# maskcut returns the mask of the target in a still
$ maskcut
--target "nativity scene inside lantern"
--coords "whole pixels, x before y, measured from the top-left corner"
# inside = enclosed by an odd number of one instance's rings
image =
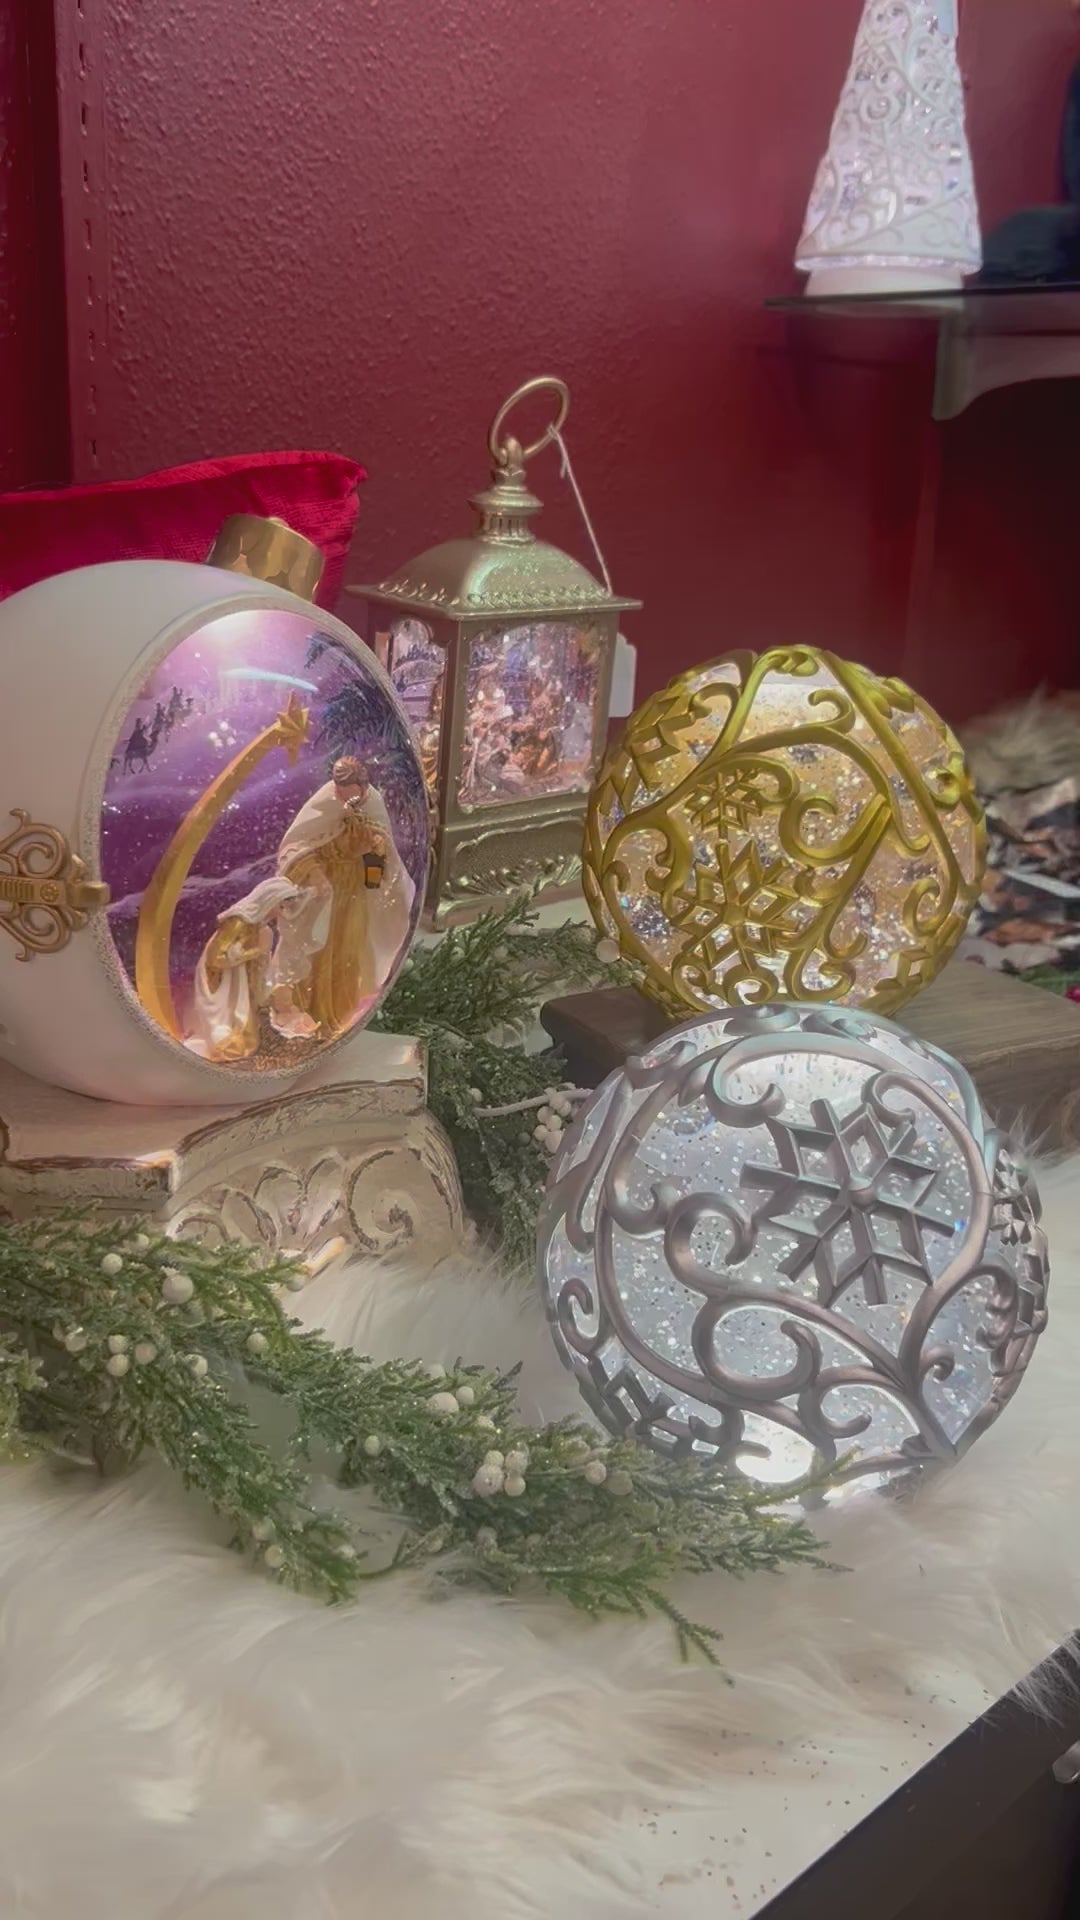
[[[587,792],[605,747],[612,669],[620,615],[639,603],[614,597],[575,558],[536,538],[529,525],[542,506],[526,485],[526,463],[560,436],[569,404],[564,383],[546,378],[527,383],[500,409],[489,434],[493,484],[472,500],[480,518],[477,533],[433,548],[377,586],[351,589],[364,602],[361,631],[384,665],[412,724],[436,815],[435,848],[427,901],[429,922],[441,926],[502,900],[510,889],[541,883],[552,891],[572,885],[579,871]],[[527,449],[502,431],[517,402],[545,389],[558,395],[559,415],[543,436]]]

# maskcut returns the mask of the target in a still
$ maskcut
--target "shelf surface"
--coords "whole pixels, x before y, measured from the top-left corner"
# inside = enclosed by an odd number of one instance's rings
[[[1052,284],[973,285],[955,292],[923,292],[776,298],[765,303],[770,311],[810,318],[949,321],[972,333],[1024,335],[1080,334],[1080,282]]]

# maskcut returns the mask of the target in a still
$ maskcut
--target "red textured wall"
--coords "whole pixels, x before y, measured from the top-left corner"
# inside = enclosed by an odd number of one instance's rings
[[[65,479],[67,466],[67,419],[63,303],[57,208],[58,189],[53,61],[49,9],[39,0],[5,0],[0,10],[0,231],[3,235],[0,281],[0,487]]]
[[[765,297],[793,286],[790,258],[862,3],[858,0],[306,0],[57,0],[75,478],[121,475],[207,453],[309,443],[356,454],[370,467],[354,573],[379,572],[466,522],[464,496],[484,478],[483,439],[492,408],[518,380],[542,369],[564,373],[575,393],[570,443],[619,587],[648,602],[635,627],[648,684],[722,646],[809,637],[894,668],[916,663],[922,683],[957,711],[1016,683],[1017,619],[1038,573],[1044,657],[1060,665],[1074,614],[1053,514],[1030,533],[1015,497],[1045,479],[1052,419],[1061,396],[1002,395],[947,431],[938,468],[925,349],[891,339],[826,342],[762,312]],[[1052,192],[1057,104],[1079,35],[1065,0],[965,0],[965,60],[974,81],[976,158],[989,213]],[[580,544],[550,457],[535,482],[552,503],[545,530],[565,544]],[[1005,546],[1005,589],[993,579]]]
[[[358,454],[370,470],[356,572],[380,571],[468,521],[466,495],[485,479],[484,436],[494,405],[526,375],[558,370],[574,392],[571,444],[619,586],[646,599],[645,646],[672,668],[725,645],[791,631],[823,547],[849,556],[821,606],[821,632],[857,645],[872,605],[895,603],[917,475],[874,474],[870,449],[898,426],[896,402],[854,373],[840,395],[854,438],[806,432],[778,328],[761,313],[763,298],[783,285],[812,167],[847,55],[857,4],[781,7],[790,44],[783,64],[762,0],[670,0],[661,8],[611,0],[312,0],[299,32],[295,0],[228,0],[209,33],[206,0],[175,0],[168,10],[117,0],[100,17],[104,51],[89,81],[91,121],[104,91],[106,177],[95,197],[108,237],[107,347],[94,416],[76,447],[80,473],[120,474],[217,449],[314,442]],[[558,540],[581,537],[566,509],[546,523]],[[543,495],[559,496],[553,462],[535,477]]]

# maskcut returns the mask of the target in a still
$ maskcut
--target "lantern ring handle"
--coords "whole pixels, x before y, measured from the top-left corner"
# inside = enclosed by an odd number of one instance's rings
[[[561,433],[568,416],[570,400],[568,387],[562,380],[551,376],[539,376],[528,381],[518,388],[500,408],[490,428],[488,442],[493,460],[499,465],[505,464],[503,446],[500,439],[501,430],[509,414],[522,400],[540,391],[550,391],[558,395],[559,404],[556,416],[541,438],[523,451],[522,458],[526,461],[534,457],[556,440]]]

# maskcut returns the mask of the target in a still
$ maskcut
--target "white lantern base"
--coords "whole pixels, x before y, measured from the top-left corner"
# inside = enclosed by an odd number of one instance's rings
[[[212,1111],[190,1107],[143,1108],[97,1101],[40,1082],[0,1064],[0,1214],[18,1218],[78,1205],[142,1219],[169,1235],[214,1243],[237,1238],[271,1254],[296,1253],[319,1269],[344,1253],[379,1255],[404,1251],[432,1260],[464,1243],[465,1220],[456,1166],[447,1138],[425,1107],[426,1077],[423,1049],[415,1040],[368,1034],[362,1035],[362,1071],[349,1072],[349,1051],[310,1076],[297,1090],[260,1102]]]
[[[805,291],[807,298],[830,298],[866,295],[912,294],[962,291],[965,277],[961,272],[928,266],[905,268],[858,265],[819,268],[812,273]]]

